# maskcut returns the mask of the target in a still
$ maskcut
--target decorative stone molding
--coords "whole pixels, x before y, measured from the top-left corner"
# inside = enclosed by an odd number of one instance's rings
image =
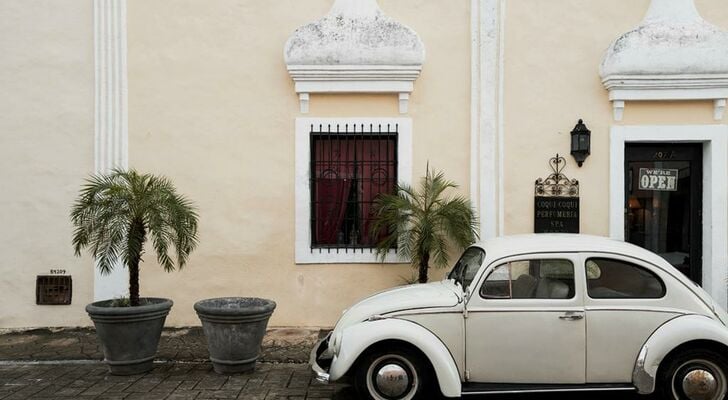
[[[309,93],[398,93],[400,113],[407,113],[409,96],[413,89],[413,83],[419,76],[425,56],[424,45],[413,30],[385,15],[374,0],[336,0],[329,13],[317,21],[298,28],[287,41],[284,51],[284,57],[289,73],[295,83],[295,89],[299,96],[301,112],[308,113]]]
[[[615,120],[621,120],[626,101],[655,100],[713,100],[715,108],[714,119],[722,120],[728,91],[728,33],[705,21],[699,14],[692,0],[652,0],[646,16],[637,28],[620,36],[609,48],[601,65],[600,74],[613,104]]]
[[[105,173],[114,168],[128,168],[128,157],[127,46],[126,23],[126,0],[94,0],[94,47],[95,69],[95,129],[94,146],[95,162],[94,169],[95,173]],[[118,263],[109,275],[102,275],[95,267],[94,290],[94,300],[100,300],[128,296],[127,282],[128,278],[123,263]]]

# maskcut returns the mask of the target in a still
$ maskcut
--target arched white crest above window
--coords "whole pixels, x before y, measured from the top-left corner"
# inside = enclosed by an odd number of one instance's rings
[[[656,100],[713,100],[715,106],[714,119],[722,120],[728,96],[728,33],[705,21],[698,12],[693,0],[652,0],[649,10],[639,26],[616,39],[608,49],[600,68],[601,77],[613,103],[615,120],[622,120],[625,101]]]
[[[385,15],[374,0],[336,0],[328,14],[316,21],[298,28],[287,41],[284,51],[284,58],[298,94],[302,113],[308,113],[309,93],[395,93],[399,95],[400,113],[406,113],[409,96],[420,73],[425,56],[424,44],[413,30]]]

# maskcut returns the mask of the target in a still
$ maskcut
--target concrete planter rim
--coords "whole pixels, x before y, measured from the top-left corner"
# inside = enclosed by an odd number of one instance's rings
[[[88,304],[85,309],[87,313],[93,317],[94,315],[111,317],[116,316],[120,317],[129,316],[145,313],[154,313],[164,311],[168,311],[174,304],[171,299],[151,297],[144,297],[139,300],[144,300],[150,303],[137,306],[121,307],[115,306],[111,306],[114,300],[112,299],[98,301]]]
[[[219,316],[223,317],[262,315],[268,315],[272,314],[276,307],[276,303],[268,299],[253,297],[220,297],[216,298],[205,299],[198,301],[194,304],[194,308],[198,315]]]

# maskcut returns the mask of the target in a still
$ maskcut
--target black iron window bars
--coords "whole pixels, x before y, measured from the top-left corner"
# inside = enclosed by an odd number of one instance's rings
[[[322,251],[372,251],[379,239],[372,237],[373,207],[376,197],[383,193],[393,194],[397,185],[398,124],[336,124],[334,125],[312,125],[310,132],[310,145],[311,163],[310,167],[311,207],[311,249]]]

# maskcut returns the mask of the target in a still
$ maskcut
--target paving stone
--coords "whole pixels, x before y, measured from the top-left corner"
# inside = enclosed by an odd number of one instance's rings
[[[199,382],[199,380],[185,380],[180,383],[176,389],[177,390],[192,390]]]
[[[179,386],[182,381],[176,380],[172,380],[166,379],[158,385],[152,389],[152,392],[164,393],[168,394],[172,392]]]
[[[163,400],[169,395],[165,393],[141,392],[135,392],[128,394],[130,395],[124,398],[126,400]]]
[[[200,393],[200,391],[196,390],[176,390],[167,397],[168,400],[188,400],[195,399]]]
[[[106,392],[101,396],[97,397],[98,399],[109,400],[119,400],[126,399],[130,394],[131,393],[117,392]]]
[[[240,391],[236,390],[203,390],[196,399],[236,399]]]
[[[144,393],[149,392],[161,383],[162,379],[154,377],[145,377],[138,380],[128,387],[125,391],[130,392],[140,392]]]
[[[202,390],[216,390],[221,388],[223,384],[227,381],[227,377],[219,376],[207,376],[200,381],[195,387],[195,389]]]

